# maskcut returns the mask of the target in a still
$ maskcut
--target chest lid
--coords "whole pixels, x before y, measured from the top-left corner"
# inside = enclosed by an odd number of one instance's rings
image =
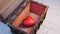
[[[1,14],[0,18],[2,16],[5,20],[17,7],[25,0],[0,0],[0,16]]]

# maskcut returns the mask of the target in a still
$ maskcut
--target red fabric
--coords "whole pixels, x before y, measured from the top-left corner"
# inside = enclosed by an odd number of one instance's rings
[[[30,4],[30,10],[35,13],[39,15],[40,15],[45,11],[45,7],[39,5],[32,2]]]

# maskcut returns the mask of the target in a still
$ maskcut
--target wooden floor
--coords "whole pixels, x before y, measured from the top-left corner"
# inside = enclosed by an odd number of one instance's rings
[[[45,18],[44,22],[41,26],[37,33],[38,34],[60,34],[60,3],[59,5],[60,1],[60,0],[34,0],[39,2],[45,4],[49,6],[49,10],[48,8],[46,19]]]

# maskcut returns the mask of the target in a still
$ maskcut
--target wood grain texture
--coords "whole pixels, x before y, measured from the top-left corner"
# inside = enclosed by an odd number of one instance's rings
[[[3,17],[5,19],[12,13],[19,4],[22,4],[20,3],[24,0],[3,0],[5,1],[1,1],[0,4],[0,13]]]
[[[4,1],[0,1],[0,13],[3,13],[7,11],[4,11],[16,1],[17,0],[2,0]]]

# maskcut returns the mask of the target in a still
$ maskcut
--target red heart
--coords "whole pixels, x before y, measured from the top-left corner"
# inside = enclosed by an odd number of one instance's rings
[[[34,19],[30,16],[28,16],[23,22],[24,25],[27,26],[33,26],[35,23]]]

